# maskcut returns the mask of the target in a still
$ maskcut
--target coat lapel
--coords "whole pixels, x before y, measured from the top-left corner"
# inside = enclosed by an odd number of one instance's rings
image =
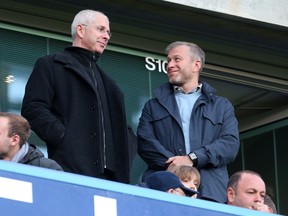
[[[55,61],[60,62],[65,65],[65,67],[67,70],[77,74],[80,78],[87,82],[96,93],[96,88],[88,74],[84,71],[88,70],[83,67],[85,66],[83,66],[74,60],[71,55],[67,52],[64,54],[62,53],[56,54],[55,59]]]

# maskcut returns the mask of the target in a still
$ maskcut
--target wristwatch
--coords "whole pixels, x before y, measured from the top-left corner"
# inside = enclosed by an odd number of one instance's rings
[[[198,159],[197,155],[193,152],[192,152],[188,154],[189,158],[192,160],[194,168],[196,166],[197,166]]]

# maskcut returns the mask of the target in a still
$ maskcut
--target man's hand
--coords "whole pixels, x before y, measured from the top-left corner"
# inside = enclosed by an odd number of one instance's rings
[[[269,208],[268,205],[265,204],[260,202],[255,203],[252,207],[252,209],[264,212],[272,213],[271,212]]]
[[[184,156],[178,156],[170,157],[166,162],[166,164],[169,164],[169,168],[173,167],[174,166],[179,166],[184,165],[189,166],[193,166],[193,162],[192,161],[189,157],[190,156],[186,155]]]

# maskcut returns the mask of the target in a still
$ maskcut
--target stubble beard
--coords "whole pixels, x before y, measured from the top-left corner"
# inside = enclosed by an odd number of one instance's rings
[[[174,77],[170,77],[169,80],[169,82],[173,85],[179,86],[183,86],[181,85],[183,84],[182,77],[178,75]]]

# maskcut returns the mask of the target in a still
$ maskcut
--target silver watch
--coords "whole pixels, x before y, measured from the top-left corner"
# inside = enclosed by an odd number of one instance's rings
[[[193,152],[192,152],[188,154],[189,158],[192,160],[193,164],[193,166],[196,166],[198,161],[198,159],[197,155]]]

